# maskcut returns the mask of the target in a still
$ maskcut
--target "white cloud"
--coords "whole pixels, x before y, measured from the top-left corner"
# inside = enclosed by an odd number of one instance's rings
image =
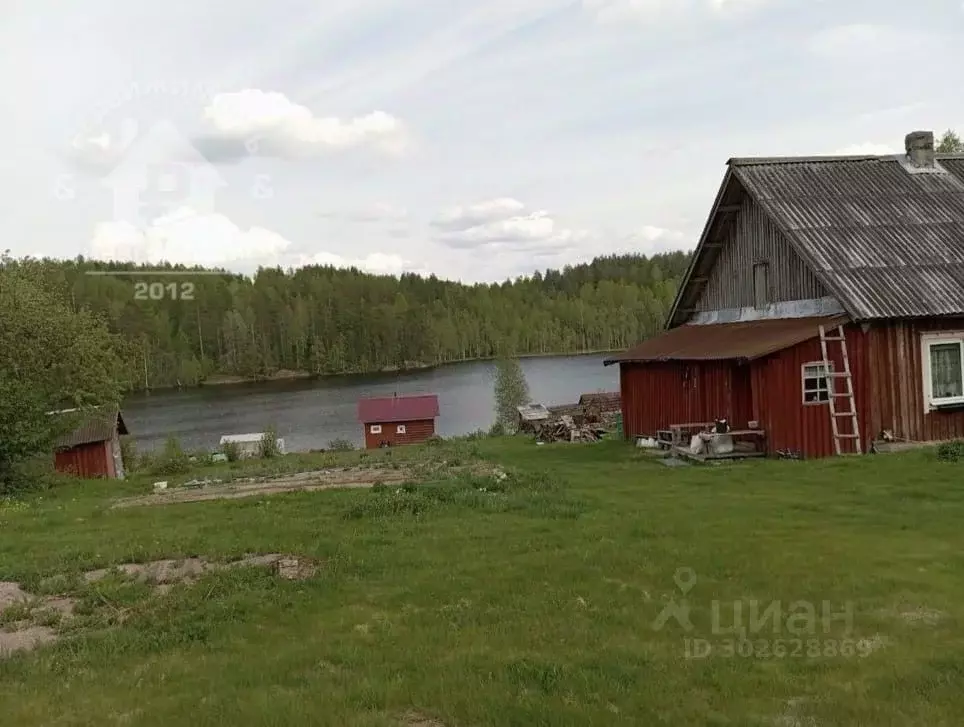
[[[686,249],[695,247],[697,239],[680,231],[649,225],[644,225],[629,236],[627,241],[631,249],[626,251],[649,255]]]
[[[238,272],[249,272],[261,265],[267,266],[296,267],[311,265],[328,265],[341,268],[353,267],[376,274],[397,275],[406,271],[417,271],[412,262],[397,254],[373,253],[358,258],[326,252],[308,254],[295,251],[291,242],[276,232],[259,227],[243,230],[222,214],[200,214],[189,208],[182,208],[171,214],[155,220],[149,228],[142,230],[127,222],[105,222],[97,226],[89,248],[90,258],[108,261],[127,261],[144,264],[157,264],[165,262],[226,268]]]
[[[311,255],[303,255],[298,258],[298,266],[318,265],[323,266],[332,266],[338,268],[345,268],[354,267],[369,273],[385,275],[397,275],[408,271],[415,272],[412,262],[398,255],[381,253],[373,253],[361,258],[349,258],[332,253],[322,252]]]
[[[506,197],[489,200],[466,206],[458,206],[444,212],[435,219],[433,225],[442,229],[462,230],[472,227],[500,221],[510,218],[524,211],[526,205],[515,199]]]
[[[365,115],[346,120],[335,117],[319,117],[306,107],[294,103],[283,94],[252,89],[237,92],[217,94],[203,111],[203,118],[215,135],[234,140],[246,142],[252,150],[293,157],[308,156],[322,152],[367,147],[391,154],[403,153],[408,146],[407,130],[399,119],[385,112],[377,110]]]
[[[442,213],[431,224],[440,231],[436,239],[449,247],[460,249],[487,247],[505,250],[535,251],[540,250],[547,254],[563,251],[578,242],[584,241],[590,237],[588,232],[561,227],[555,219],[545,210],[528,211],[522,202],[508,197],[489,200],[470,205],[455,207]]]
[[[258,227],[243,230],[222,214],[200,214],[186,207],[155,220],[147,229],[140,229],[127,222],[106,222],[98,225],[89,246],[90,257],[101,260],[128,261],[147,264],[165,262],[212,266],[247,264],[276,264],[292,243],[273,231]]]

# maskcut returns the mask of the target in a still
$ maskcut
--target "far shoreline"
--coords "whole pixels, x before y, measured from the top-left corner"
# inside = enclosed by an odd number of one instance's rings
[[[431,364],[411,362],[402,367],[385,367],[381,369],[370,370],[347,371],[336,373],[316,373],[305,371],[282,369],[265,376],[248,377],[228,374],[214,374],[195,384],[181,385],[167,385],[145,388],[131,389],[127,394],[141,394],[155,392],[164,392],[181,389],[193,389],[213,387],[221,388],[247,384],[281,382],[279,381],[317,380],[341,376],[370,375],[417,372],[455,364],[497,360],[498,356],[489,356],[447,360]],[[568,352],[536,353],[518,354],[510,357],[516,359],[548,358],[586,356],[620,352],[622,348]]]

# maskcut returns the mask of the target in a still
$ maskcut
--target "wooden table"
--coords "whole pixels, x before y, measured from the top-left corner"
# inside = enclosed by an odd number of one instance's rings
[[[718,459],[733,459],[763,457],[767,454],[758,444],[756,451],[745,451],[734,448],[733,452],[714,454],[694,454],[689,451],[689,447],[681,444],[673,445],[673,451],[679,454],[698,461],[704,461]],[[756,437],[761,440],[765,438],[765,430],[759,429],[744,429],[740,430],[732,430],[722,433],[702,431],[698,435],[705,439],[714,439],[718,437],[727,436],[736,438],[743,437]],[[682,429],[688,425],[677,425]]]

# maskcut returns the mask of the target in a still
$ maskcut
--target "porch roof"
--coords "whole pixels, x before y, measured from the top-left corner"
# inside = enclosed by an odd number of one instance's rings
[[[606,359],[604,365],[633,362],[676,361],[751,360],[763,357],[819,335],[818,326],[834,327],[848,321],[847,316],[838,316],[783,319],[766,319],[731,323],[709,324],[687,324],[676,327],[642,342],[622,353]]]

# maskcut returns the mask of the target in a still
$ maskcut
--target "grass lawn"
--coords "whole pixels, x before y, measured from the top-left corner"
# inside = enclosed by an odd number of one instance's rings
[[[484,458],[507,469],[506,483],[468,477],[406,489],[338,490],[210,502],[110,509],[114,497],[149,492],[152,477],[119,483],[85,482],[0,506],[0,581],[17,581],[36,593],[45,578],[128,562],[197,556],[218,560],[250,553],[291,553],[320,560],[323,568],[310,580],[286,582],[262,567],[216,572],[159,596],[117,577],[71,589],[84,607],[59,643],[0,661],[0,725],[358,726],[478,727],[595,725],[960,726],[964,716],[964,465],[939,462],[930,451],[813,462],[777,461],[670,469],[623,443],[536,446],[528,439],[500,439],[395,452],[394,457]],[[717,627],[733,626],[736,601],[745,626],[775,600],[784,614],[740,642]],[[671,619],[659,630],[653,624],[667,604],[684,596],[674,579],[682,577],[692,630]],[[694,638],[714,650],[704,658],[687,658]],[[850,607],[853,619],[821,620],[824,601],[836,617]],[[300,456],[288,468],[312,463]]]

